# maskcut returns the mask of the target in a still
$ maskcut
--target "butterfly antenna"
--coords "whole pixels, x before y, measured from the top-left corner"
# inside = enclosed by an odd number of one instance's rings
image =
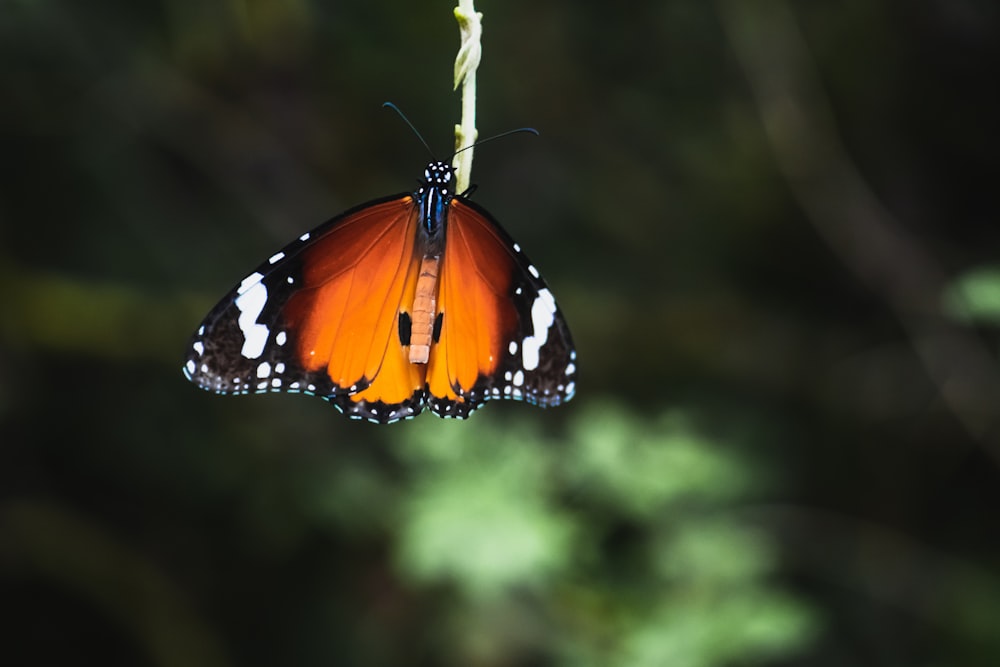
[[[426,141],[410,120],[406,116],[394,103],[388,101],[383,103],[383,108],[389,108],[396,112],[399,116],[406,124],[420,141],[433,159],[435,157],[433,152]]]
[[[525,133],[529,133],[538,137],[539,133],[536,129],[529,127],[523,127],[506,131],[481,140],[455,151],[452,155],[452,157],[462,152],[482,145],[483,144],[514,134]]]

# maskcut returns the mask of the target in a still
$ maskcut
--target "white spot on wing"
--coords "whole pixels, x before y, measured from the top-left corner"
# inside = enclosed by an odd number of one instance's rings
[[[242,295],[255,285],[264,277],[260,272],[255,272],[244,278],[237,290],[237,294]]]
[[[538,271],[535,267],[534,265],[528,265],[528,270],[531,275],[536,278],[537,278],[541,277]]]
[[[548,341],[548,333],[555,320],[556,305],[551,292],[547,289],[542,289],[531,306],[532,334],[523,339],[522,348],[522,364],[525,369],[530,371],[538,368],[540,348]]]
[[[258,358],[263,352],[269,332],[268,327],[262,324],[258,324],[257,321],[267,301],[267,290],[264,284],[259,281],[246,288],[236,299],[234,303],[240,312],[238,319],[238,325],[244,336],[244,343],[240,352],[245,358],[252,359]],[[255,276],[261,277],[259,273],[245,279],[240,289],[244,289],[248,281]]]
[[[256,370],[256,374],[258,378],[268,378],[271,374],[271,366],[269,362],[265,361],[259,364]]]
[[[187,360],[185,367],[188,375],[190,376],[194,374],[196,370],[196,363],[192,360]]]
[[[273,255],[268,260],[269,264],[275,264],[281,260],[285,257],[285,253],[279,251]]]
[[[204,343],[199,340],[194,343],[192,347],[196,353],[201,357],[204,353]]]
[[[514,375],[512,381],[514,386],[519,387],[523,385],[524,379],[524,374],[522,370],[518,370]]]
[[[277,345],[282,346],[284,345],[287,339],[287,334],[285,331],[281,331],[275,336],[275,341]]]

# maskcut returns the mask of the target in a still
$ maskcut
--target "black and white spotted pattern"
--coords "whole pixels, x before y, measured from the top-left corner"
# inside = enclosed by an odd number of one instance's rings
[[[183,368],[186,377],[202,388],[220,394],[243,394],[277,392],[300,393],[325,397],[337,396],[364,388],[340,388],[333,384],[325,373],[307,371],[296,362],[294,352],[296,331],[282,325],[281,309],[297,288],[301,271],[296,254],[310,241],[311,235],[307,232],[280,252],[273,255],[232,289],[207,316],[191,340]]]

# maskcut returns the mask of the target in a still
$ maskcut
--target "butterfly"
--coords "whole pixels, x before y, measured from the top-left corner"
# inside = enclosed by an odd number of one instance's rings
[[[429,162],[417,190],[372,201],[351,209],[304,234],[268,258],[234,287],[207,315],[188,345],[183,373],[200,388],[223,394],[290,392],[322,397],[350,417],[384,424],[416,416],[426,408],[442,418],[465,418],[490,399],[515,399],[548,408],[572,399],[576,385],[576,354],[567,323],[537,268],[493,217],[464,194],[453,193],[454,169],[446,161]]]

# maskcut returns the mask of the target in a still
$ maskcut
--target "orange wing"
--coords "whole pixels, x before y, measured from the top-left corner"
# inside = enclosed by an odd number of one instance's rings
[[[488,227],[482,226],[474,215],[469,215],[456,199],[451,203],[439,291],[439,312],[443,313],[441,333],[428,367],[428,388],[430,395],[464,404],[480,376],[490,376],[496,369],[505,332],[510,331],[515,317],[513,305],[507,297],[511,278],[511,259],[504,247]]]

